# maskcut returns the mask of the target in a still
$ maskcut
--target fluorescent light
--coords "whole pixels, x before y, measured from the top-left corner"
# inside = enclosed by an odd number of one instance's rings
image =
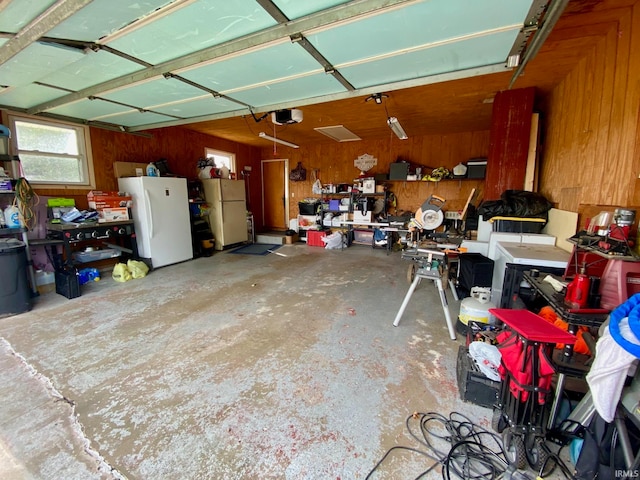
[[[294,148],[299,148],[299,145],[274,137],[270,136],[263,132],[260,132],[259,135],[261,138],[285,145]]]
[[[387,121],[388,124],[391,129],[396,135],[398,138],[403,140],[408,138],[408,137],[401,125],[396,117],[389,117]]]

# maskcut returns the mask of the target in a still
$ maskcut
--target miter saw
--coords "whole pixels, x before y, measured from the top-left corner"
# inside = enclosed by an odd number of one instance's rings
[[[442,208],[446,202],[445,199],[436,195],[431,195],[417,210],[414,218],[418,223],[417,227],[423,230],[435,230],[443,223],[444,215]]]

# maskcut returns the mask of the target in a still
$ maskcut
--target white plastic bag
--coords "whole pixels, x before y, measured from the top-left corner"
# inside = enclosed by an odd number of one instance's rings
[[[319,179],[318,179],[313,183],[312,188],[313,195],[314,194],[322,194],[322,185]]]
[[[469,354],[474,360],[483,374],[488,378],[495,381],[500,381],[501,378],[498,369],[500,365],[501,358],[501,354],[498,348],[494,345],[480,341],[474,341],[469,344]]]
[[[322,240],[325,244],[325,249],[338,249],[342,248],[343,244],[343,236],[341,232],[335,232],[331,234],[323,237],[322,236]]]

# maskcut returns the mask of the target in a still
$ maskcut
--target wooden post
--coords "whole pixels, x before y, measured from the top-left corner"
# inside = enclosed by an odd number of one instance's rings
[[[499,199],[503,191],[511,189],[522,190],[524,186],[531,130],[531,124],[535,95],[535,87],[498,92],[494,99],[490,135],[489,155],[487,162],[484,199],[489,200]]]

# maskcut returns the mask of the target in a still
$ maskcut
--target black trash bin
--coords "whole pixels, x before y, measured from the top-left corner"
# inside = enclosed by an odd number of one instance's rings
[[[0,238],[0,270],[5,281],[0,282],[0,317],[5,317],[29,311],[32,307],[32,299],[27,276],[27,271],[26,248],[25,243],[14,238]]]

